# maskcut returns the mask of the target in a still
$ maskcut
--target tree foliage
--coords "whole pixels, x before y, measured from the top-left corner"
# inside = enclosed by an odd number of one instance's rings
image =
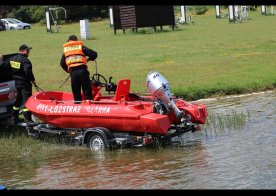
[[[63,7],[67,10],[68,20],[77,21],[75,20],[88,19],[99,18],[104,18],[108,17],[108,6],[93,6],[89,5],[79,6],[74,6],[62,5],[62,7]]]
[[[18,8],[14,8],[11,12],[7,14],[7,17],[11,17],[19,19],[19,20],[31,23],[35,23],[42,19],[44,16],[45,18],[45,12],[43,7],[41,6],[19,6]]]
[[[63,10],[64,9],[51,10],[51,11],[50,15],[52,19],[58,20],[77,21],[81,19],[87,19],[104,18],[108,17],[108,6],[98,6],[84,5],[80,6],[70,5],[72,6],[64,5],[49,5],[50,8],[56,8],[61,7],[65,9],[66,11],[67,19],[65,18],[65,14]],[[16,18],[25,22],[32,23],[36,23],[44,20],[45,22],[45,8],[48,6],[36,5],[13,6],[5,5],[0,5],[0,16],[1,18],[12,17]]]

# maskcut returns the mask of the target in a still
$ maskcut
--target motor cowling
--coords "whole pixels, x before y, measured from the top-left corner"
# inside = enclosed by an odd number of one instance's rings
[[[168,81],[159,73],[155,71],[151,71],[148,75],[147,77],[146,84],[149,91],[152,96],[157,99],[160,99],[167,105],[165,106],[169,108],[167,109],[172,109],[177,117],[179,118],[183,118],[183,112],[179,110],[180,109],[176,106],[175,101],[172,96],[172,94],[170,90],[170,86]]]

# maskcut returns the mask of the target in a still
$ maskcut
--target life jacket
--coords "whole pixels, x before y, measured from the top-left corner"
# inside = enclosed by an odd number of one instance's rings
[[[64,52],[66,64],[68,67],[68,71],[70,67],[73,67],[81,65],[86,65],[87,61],[86,62],[86,58],[83,52],[82,53],[83,42],[81,41],[69,41],[63,45],[64,49]]]

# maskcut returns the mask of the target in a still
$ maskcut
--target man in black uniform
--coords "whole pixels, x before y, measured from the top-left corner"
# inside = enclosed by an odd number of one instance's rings
[[[24,44],[19,47],[19,53],[16,55],[10,58],[8,62],[12,69],[12,74],[15,81],[15,85],[17,90],[17,93],[16,100],[13,106],[12,115],[12,123],[15,124],[20,121],[19,120],[19,110],[22,105],[23,105],[23,114],[28,127],[29,126],[36,124],[31,120],[31,113],[25,106],[25,104],[28,99],[32,94],[32,84],[36,85],[35,84],[35,78],[32,71],[32,64],[28,58],[31,47],[28,47],[28,46]]]
[[[82,102],[81,89],[82,88],[86,100],[92,100],[92,93],[91,84],[89,76],[89,72],[87,68],[87,63],[86,56],[88,56],[90,60],[94,61],[97,57],[97,52],[94,51],[84,46],[82,41],[78,41],[77,37],[74,35],[70,35],[72,36],[69,36],[68,42],[63,45],[64,49],[64,52],[62,56],[60,61],[60,65],[66,72],[70,73],[71,81],[71,86],[74,97],[75,104],[76,103],[80,103],[81,100]]]

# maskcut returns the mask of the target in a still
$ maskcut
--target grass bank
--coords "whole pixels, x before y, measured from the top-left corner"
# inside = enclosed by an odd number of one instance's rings
[[[90,22],[90,33],[93,39],[84,41],[85,45],[97,51],[98,55],[97,61],[98,67],[98,72],[107,77],[113,76],[114,81],[123,78],[130,78],[132,82],[131,91],[143,93],[147,91],[145,84],[147,74],[153,70],[160,72],[170,83],[173,93],[187,100],[193,100],[203,98],[260,91],[276,88],[276,28],[275,24],[276,16],[262,16],[260,10],[250,12],[250,20],[240,23],[230,24],[228,18],[216,19],[215,12],[211,10],[206,15],[194,17],[195,25],[179,25],[174,31],[167,26],[163,27],[163,31],[158,30],[155,32],[149,28],[138,29],[138,34],[128,29],[124,35],[122,30],[117,30],[116,36],[108,21]],[[17,52],[19,45],[25,43],[33,47],[30,56],[38,85],[45,90],[56,90],[71,91],[69,80],[62,88],[58,88],[68,76],[60,67],[59,63],[62,52],[62,46],[70,34],[76,34],[80,39],[80,26],[78,22],[73,24],[62,25],[58,33],[46,33],[46,26],[33,25],[32,29],[28,30],[0,32],[1,40],[0,53],[5,54]],[[95,62],[89,62],[89,69],[91,74],[95,73]]]
[[[35,140],[28,136],[24,128],[13,127],[11,128],[0,127],[1,128],[0,137],[0,153],[1,161],[13,161],[24,160],[36,162],[43,159],[45,157],[49,157],[55,153],[59,153],[68,150],[68,146],[63,145],[55,138],[46,138],[43,140]]]

